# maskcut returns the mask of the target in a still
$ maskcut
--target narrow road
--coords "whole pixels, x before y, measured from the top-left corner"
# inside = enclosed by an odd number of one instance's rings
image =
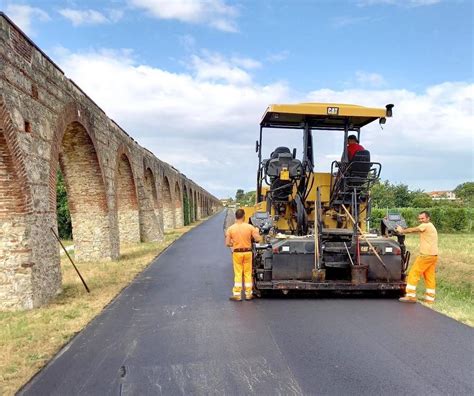
[[[474,339],[472,329],[420,305],[405,305],[389,299],[306,298],[292,299],[274,298],[235,303],[228,300],[232,284],[231,253],[224,247],[223,234],[224,213],[220,213],[186,234],[168,249],[124,291],[113,303],[67,346],[19,393],[25,395],[240,395],[248,394],[269,395],[345,395],[350,394],[385,395],[470,395],[474,394]]]

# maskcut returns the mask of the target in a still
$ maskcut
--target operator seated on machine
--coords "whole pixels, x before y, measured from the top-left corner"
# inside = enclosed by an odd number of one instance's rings
[[[360,151],[365,151],[365,148],[361,145],[360,145],[358,140],[356,136],[354,135],[349,135],[347,139],[348,145],[347,143],[347,148],[348,158],[349,162],[353,160],[356,153]]]

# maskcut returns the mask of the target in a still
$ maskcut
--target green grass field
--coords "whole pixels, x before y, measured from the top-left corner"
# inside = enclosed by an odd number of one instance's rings
[[[435,310],[474,327],[474,300],[473,296],[474,274],[474,234],[439,234],[439,258],[436,271],[437,279],[437,289],[436,302],[431,308]],[[412,254],[412,264],[418,252],[419,236],[413,234],[407,236],[407,245]],[[420,296],[425,288],[421,279],[418,289]]]

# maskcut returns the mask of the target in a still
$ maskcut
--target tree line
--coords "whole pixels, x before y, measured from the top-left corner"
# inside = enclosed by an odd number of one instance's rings
[[[424,209],[430,212],[432,221],[440,232],[469,232],[474,231],[474,182],[466,182],[459,185],[454,189],[456,200],[450,200],[444,199],[434,200],[425,192],[421,190],[410,190],[406,184],[394,184],[388,181],[377,181],[371,191],[371,199],[372,211],[370,221],[371,227],[378,228],[382,219],[388,212],[393,211],[400,212],[407,222],[408,226],[415,226],[417,222],[417,214]],[[250,191],[246,192],[242,189],[238,189],[234,198],[229,198],[229,203],[235,203],[241,206],[251,206],[255,204],[256,196],[256,191]]]
[[[440,200],[433,200],[427,193],[420,189],[414,190],[410,190],[406,184],[393,184],[387,180],[376,182],[372,188],[371,193],[372,208],[404,208],[411,207],[416,208],[435,207],[444,206],[465,208],[474,207],[474,182],[466,182],[459,185],[453,190],[456,195],[456,201],[442,199]],[[250,206],[255,204],[256,196],[256,191],[250,191],[246,192],[242,189],[238,189],[235,194],[235,198],[229,198],[228,201],[232,203],[236,203],[242,206]]]

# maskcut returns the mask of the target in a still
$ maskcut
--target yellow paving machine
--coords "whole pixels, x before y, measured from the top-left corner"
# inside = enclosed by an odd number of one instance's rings
[[[342,104],[304,103],[269,105],[261,121],[259,139],[256,143],[258,159],[256,206],[244,208],[247,221],[259,228],[264,237],[262,242],[254,244],[254,280],[257,294],[271,290],[282,290],[285,294],[290,290],[333,290],[337,291],[370,290],[403,292],[405,285],[405,274],[410,256],[404,245],[404,236],[395,234],[396,225],[407,226],[402,217],[396,213],[388,214],[380,226],[380,230],[375,232],[368,227],[371,211],[370,189],[379,178],[382,167],[380,163],[371,161],[369,150],[360,150],[349,160],[347,144],[349,134],[354,134],[360,139],[362,127],[376,121],[383,125],[392,114],[393,105],[388,105],[384,108],[370,108],[361,106]],[[343,151],[340,160],[332,161],[330,173],[314,172],[313,150],[316,146],[319,131],[333,131],[343,139]],[[297,130],[302,131],[303,149],[299,159],[295,150],[284,146],[275,147],[268,158],[262,158],[263,132],[280,128],[286,131],[285,136]]]

